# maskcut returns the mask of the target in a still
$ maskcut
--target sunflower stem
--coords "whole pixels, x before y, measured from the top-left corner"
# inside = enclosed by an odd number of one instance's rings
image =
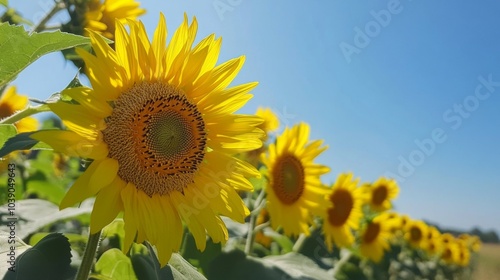
[[[301,233],[295,243],[292,249],[293,252],[299,252],[302,248],[307,237],[305,234]]]
[[[87,280],[94,261],[95,255],[100,241],[101,233],[103,231],[98,231],[97,233],[93,234],[89,234],[89,238],[88,241],[83,257],[82,262],[79,268],[75,279],[78,280]]]
[[[255,234],[260,231],[269,226],[270,225],[270,221],[266,221],[268,222],[265,222],[254,227],[256,228],[253,229],[253,233]]]
[[[43,112],[50,111],[50,109],[47,104],[43,104],[38,106],[32,107],[30,106],[23,110],[19,111],[12,115],[1,120],[0,124],[13,124],[22,119],[37,113]]]
[[[254,229],[256,225],[256,223],[257,217],[260,211],[265,207],[266,201],[264,200],[265,196],[265,191],[261,190],[253,205],[253,208],[250,214],[250,218],[247,237],[245,247],[245,253],[249,256],[252,251],[253,245],[255,237],[255,233],[256,233]],[[251,205],[251,203],[248,204]]]
[[[39,32],[45,30],[45,26],[48,21],[57,13],[62,10],[65,9],[66,5],[63,2],[59,1],[55,1],[55,5],[53,7],[41,20],[38,24],[34,27],[32,32]]]
[[[336,279],[337,274],[339,273],[343,265],[348,262],[350,258],[352,255],[350,251],[345,249],[344,249],[340,252],[343,253],[343,254],[341,258],[335,265],[332,272],[333,274],[334,279]]]
[[[261,190],[261,191],[258,196],[256,200],[255,199],[254,208],[258,208],[261,204],[263,199],[265,198],[265,194],[266,194],[264,190]]]
[[[250,215],[250,219],[247,236],[245,247],[245,253],[246,255],[250,255],[252,251],[254,240],[255,237],[254,230],[257,218],[257,215]]]

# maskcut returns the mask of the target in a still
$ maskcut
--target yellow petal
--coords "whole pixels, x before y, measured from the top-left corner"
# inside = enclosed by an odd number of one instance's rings
[[[99,231],[114,220],[118,214],[123,208],[123,204],[121,196],[121,190],[126,187],[126,183],[117,176],[113,182],[109,185],[101,190],[97,195],[91,215],[90,225],[91,233],[95,233]]]
[[[85,158],[90,158],[98,160],[105,158],[108,153],[107,145],[101,141],[92,141],[72,131],[58,130],[51,130],[47,131],[42,131],[36,132],[30,135],[30,138],[44,142],[52,147],[57,152],[63,153],[67,155]]]
[[[90,179],[89,183],[92,188],[96,188],[100,189],[110,184],[114,181],[117,176],[119,165],[117,160],[110,158],[106,158],[99,163],[99,166]]]
[[[84,173],[75,181],[73,185],[68,191],[65,196],[62,200],[59,207],[62,209],[72,206],[96,194],[100,190],[99,186],[90,184],[92,176],[96,173],[100,166],[101,161],[93,161]]]
[[[63,96],[65,94],[69,96],[75,100],[81,105],[88,109],[93,114],[97,114],[100,118],[104,118],[112,114],[112,109],[110,105],[104,101],[101,97],[94,93],[93,89],[82,87],[73,88],[62,91]]]

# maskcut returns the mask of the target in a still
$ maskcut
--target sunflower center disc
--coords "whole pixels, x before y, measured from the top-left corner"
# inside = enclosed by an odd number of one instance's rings
[[[6,102],[1,104],[0,105],[0,119],[7,117],[11,115],[15,112],[11,106],[11,105]]]
[[[410,230],[410,236],[411,240],[417,242],[421,240],[423,236],[422,237],[422,232],[419,228],[415,227],[412,227]]]
[[[429,251],[433,252],[437,249],[435,244],[433,244],[435,243],[431,241],[428,246],[429,250]]]
[[[378,223],[369,223],[367,228],[363,236],[363,239],[364,243],[371,243],[376,239],[380,232],[380,224]]]
[[[445,260],[449,260],[451,259],[453,254],[451,250],[452,249],[446,248],[443,253],[442,256],[443,259]]]
[[[273,182],[272,186],[275,193],[281,202],[288,205],[292,204],[300,198],[304,190],[305,178],[304,173],[304,169],[299,159],[291,155],[282,155],[277,161],[273,170]]]
[[[372,197],[372,203],[376,205],[380,205],[386,200],[388,195],[388,191],[386,186],[383,185],[378,187],[374,190]]]
[[[119,163],[118,174],[122,180],[135,184],[136,188],[143,191],[150,196],[154,194],[167,194],[175,190],[182,192],[185,187],[192,182],[199,165],[203,160],[205,153],[206,139],[205,125],[201,114],[194,103],[190,102],[183,92],[170,85],[161,83],[144,83],[136,85],[124,93],[115,101],[112,115],[106,119],[106,129],[102,130],[104,142],[108,145],[109,153],[108,157],[116,159]]]
[[[354,201],[352,196],[348,190],[338,189],[330,196],[330,200],[334,206],[328,209],[328,215],[329,221],[332,226],[338,226],[336,227],[342,226],[345,224],[349,217],[354,205]]]

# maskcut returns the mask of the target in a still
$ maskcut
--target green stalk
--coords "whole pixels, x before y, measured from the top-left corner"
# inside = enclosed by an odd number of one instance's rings
[[[333,269],[333,274],[335,280],[338,273],[339,273],[343,265],[348,262],[350,258],[352,255],[351,251],[347,250],[348,249],[344,249],[341,251],[345,253],[344,254],[341,258],[335,265]]]
[[[95,257],[96,253],[100,240],[101,232],[103,231],[100,231],[94,234],[89,234],[89,238],[80,267],[79,268],[75,279],[78,280],[87,280],[89,276]]]
[[[292,249],[293,252],[297,252],[298,253],[301,249],[302,248],[307,237],[305,234],[301,233],[298,238],[294,244],[293,248]]]
[[[39,32],[45,30],[45,26],[48,21],[57,13],[62,10],[65,9],[66,5],[63,2],[57,1],[53,7],[41,20],[33,29],[33,32]]]
[[[297,252],[297,253],[301,250],[304,245],[305,241],[306,240],[308,236],[304,235],[306,234],[301,233],[294,244],[293,248],[292,249],[293,252]],[[309,227],[309,232],[313,232],[316,228],[316,225],[314,224]]]
[[[23,110],[19,111],[16,113],[10,116],[5,118],[0,121],[0,124],[13,124],[18,121],[26,117],[42,112],[50,111],[50,109],[47,104],[43,104],[38,106],[32,107],[30,106]]]
[[[256,222],[257,216],[255,215],[251,215],[250,218],[249,226],[247,236],[245,247],[245,254],[249,256],[252,251],[255,235],[254,233],[254,229]]]
[[[264,200],[265,196],[265,191],[261,190],[256,200],[255,199],[254,208],[251,212],[247,236],[245,247],[245,254],[249,256],[252,251],[253,245],[255,237],[255,234],[254,230],[256,223],[257,217],[261,210],[265,207],[266,201]]]

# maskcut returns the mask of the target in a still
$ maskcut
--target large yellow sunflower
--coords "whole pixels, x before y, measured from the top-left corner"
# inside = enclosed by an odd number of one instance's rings
[[[323,230],[327,247],[331,251],[333,247],[333,243],[340,247],[348,247],[352,245],[354,241],[354,237],[352,233],[352,229],[358,229],[359,225],[359,221],[362,216],[361,208],[363,199],[361,189],[357,187],[359,179],[353,179],[353,175],[349,172],[344,174],[340,174],[335,183],[330,190],[327,200],[331,202],[332,205],[323,212],[322,215],[324,219],[323,224]]]
[[[312,222],[311,214],[319,213],[327,203],[324,198],[327,192],[322,186],[319,177],[329,171],[328,167],[314,163],[313,160],[328,147],[321,147],[323,140],[309,141],[309,126],[303,122],[293,127],[285,129],[282,135],[278,136],[275,144],[271,144],[267,155],[263,154],[262,161],[268,168],[269,185],[266,189],[267,197],[267,206],[272,227],[276,229],[281,225],[286,235],[309,234],[309,226]]]
[[[399,188],[395,180],[382,177],[378,179],[378,180],[371,184],[367,184],[363,186],[363,189],[366,194],[367,202],[373,210],[379,212],[387,210],[392,208],[391,200],[395,199],[399,192]]]
[[[16,86],[11,86],[3,93],[0,99],[0,119],[10,116],[20,110],[25,109],[28,104],[28,97],[17,94]],[[31,117],[25,117],[19,121],[14,124],[16,127],[19,133],[32,131],[37,130],[38,122],[35,118]]]
[[[87,10],[85,13],[85,23],[84,25],[86,29],[92,30],[110,39],[114,39],[115,29],[115,19],[124,24],[126,23],[127,19],[134,20],[139,16],[145,13],[146,11],[140,8],[140,3],[133,0],[89,0],[87,4]],[[89,31],[85,29],[85,35],[89,37]]]
[[[384,255],[384,252],[390,249],[389,241],[392,236],[391,229],[394,225],[393,224],[399,222],[392,218],[388,215],[383,214],[376,217],[372,220],[368,222],[362,231],[360,237],[360,251],[361,255],[375,262],[380,262],[380,261]]]
[[[86,63],[93,89],[82,87],[65,90],[64,94],[73,98],[78,104],[61,102],[49,105],[71,131],[41,131],[31,137],[48,143],[58,152],[94,159],[86,171],[72,186],[60,204],[61,209],[71,206],[97,193],[89,230],[94,234],[111,222],[120,211],[124,211],[125,231],[124,251],[128,251],[133,241],[140,243],[146,240],[156,246],[160,263],[165,266],[173,252],[179,250],[184,222],[195,237],[197,248],[205,249],[206,233],[216,242],[225,241],[228,237],[226,226],[220,218],[219,213],[242,223],[249,212],[235,190],[253,190],[246,176],[260,176],[255,168],[232,156],[237,153],[259,148],[263,131],[255,127],[263,121],[258,116],[233,114],[249,100],[250,92],[258,83],[250,83],[228,88],[244,63],[244,57],[236,58],[215,67],[222,41],[211,35],[192,47],[197,31],[196,19],[189,25],[186,15],[167,47],[165,18],[161,16],[151,44],[141,21],[129,21],[130,35],[118,20],[114,51],[96,32],[89,33],[95,56],[80,49],[76,50]]]

